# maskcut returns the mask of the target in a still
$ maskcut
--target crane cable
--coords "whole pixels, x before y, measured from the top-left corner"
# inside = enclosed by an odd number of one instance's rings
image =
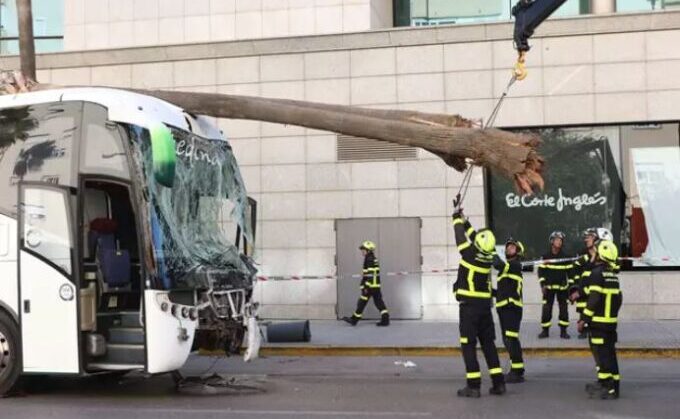
[[[506,98],[512,85],[519,79],[517,73],[514,71],[512,76],[506,87],[499,98],[484,126],[483,129],[487,129],[492,127],[497,117],[499,111],[505,98]],[[454,200],[454,211],[460,208],[467,194],[472,176],[473,163],[470,163],[467,168],[455,199]]]

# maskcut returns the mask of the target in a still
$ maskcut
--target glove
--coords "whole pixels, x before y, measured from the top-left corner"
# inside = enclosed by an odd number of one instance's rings
[[[452,216],[454,219],[459,218],[464,218],[463,212],[463,208],[461,207],[457,208],[456,208],[453,213]]]

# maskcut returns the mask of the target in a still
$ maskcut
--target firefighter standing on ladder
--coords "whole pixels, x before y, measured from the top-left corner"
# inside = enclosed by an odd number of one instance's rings
[[[553,304],[556,298],[559,308],[559,324],[561,332],[560,337],[564,339],[569,339],[570,335],[566,332],[569,325],[567,298],[567,293],[570,283],[569,273],[573,268],[572,262],[568,261],[557,261],[555,262],[546,262],[540,265],[538,270],[539,280],[541,286],[543,297],[542,317],[541,321],[542,331],[538,336],[539,339],[548,338],[551,325]],[[560,231],[555,231],[549,236],[550,246],[550,251],[542,257],[548,261],[552,259],[567,259],[563,250],[563,246],[566,235]]]
[[[495,251],[496,238],[490,229],[475,230],[464,217],[461,210],[458,206],[453,215],[453,224],[457,246],[462,257],[453,289],[459,305],[459,326],[461,347],[466,370],[467,385],[456,393],[460,397],[480,398],[481,374],[476,352],[477,340],[479,340],[493,384],[489,392],[494,395],[501,395],[505,393],[505,382],[495,344],[495,331],[491,308],[492,292],[490,275]]]
[[[390,322],[389,313],[382,297],[380,277],[380,269],[379,262],[375,255],[376,244],[371,241],[364,241],[359,248],[364,256],[363,270],[363,274],[360,287],[361,295],[358,301],[356,310],[351,317],[344,317],[343,320],[354,326],[362,319],[364,310],[370,298],[373,297],[376,307],[380,312],[381,320],[375,324],[378,326],[389,326]]]

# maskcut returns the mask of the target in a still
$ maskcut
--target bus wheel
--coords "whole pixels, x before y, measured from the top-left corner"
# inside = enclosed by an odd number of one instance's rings
[[[0,396],[4,395],[10,392],[17,382],[21,372],[21,363],[19,347],[19,333],[18,328],[13,319],[4,312],[0,311]]]

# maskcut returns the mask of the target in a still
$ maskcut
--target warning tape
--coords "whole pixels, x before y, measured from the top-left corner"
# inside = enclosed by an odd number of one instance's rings
[[[353,274],[351,275],[259,275],[254,278],[258,281],[290,281],[313,280],[351,278],[363,278],[363,274]],[[422,270],[414,271],[398,271],[394,272],[380,273],[380,277],[400,277],[421,274],[435,275],[450,274],[458,271],[458,268],[445,268],[443,269]],[[554,263],[574,261],[580,257],[570,257],[572,258],[548,259],[542,259],[522,262],[522,266],[530,266],[547,263]],[[620,257],[619,260],[626,260],[643,262],[655,260],[667,262],[670,261],[680,261],[679,259],[670,257],[649,258],[633,257]]]
[[[266,275],[256,276],[257,281],[271,281],[308,280],[329,279],[350,278],[363,278],[363,274],[355,274],[351,275],[297,275],[299,276],[294,275],[284,276],[286,275],[268,276]],[[446,274],[459,271],[457,268],[448,268],[444,269],[423,270],[415,271],[403,271],[380,273],[380,276],[388,276],[386,277],[395,276],[405,276],[421,274]]]

